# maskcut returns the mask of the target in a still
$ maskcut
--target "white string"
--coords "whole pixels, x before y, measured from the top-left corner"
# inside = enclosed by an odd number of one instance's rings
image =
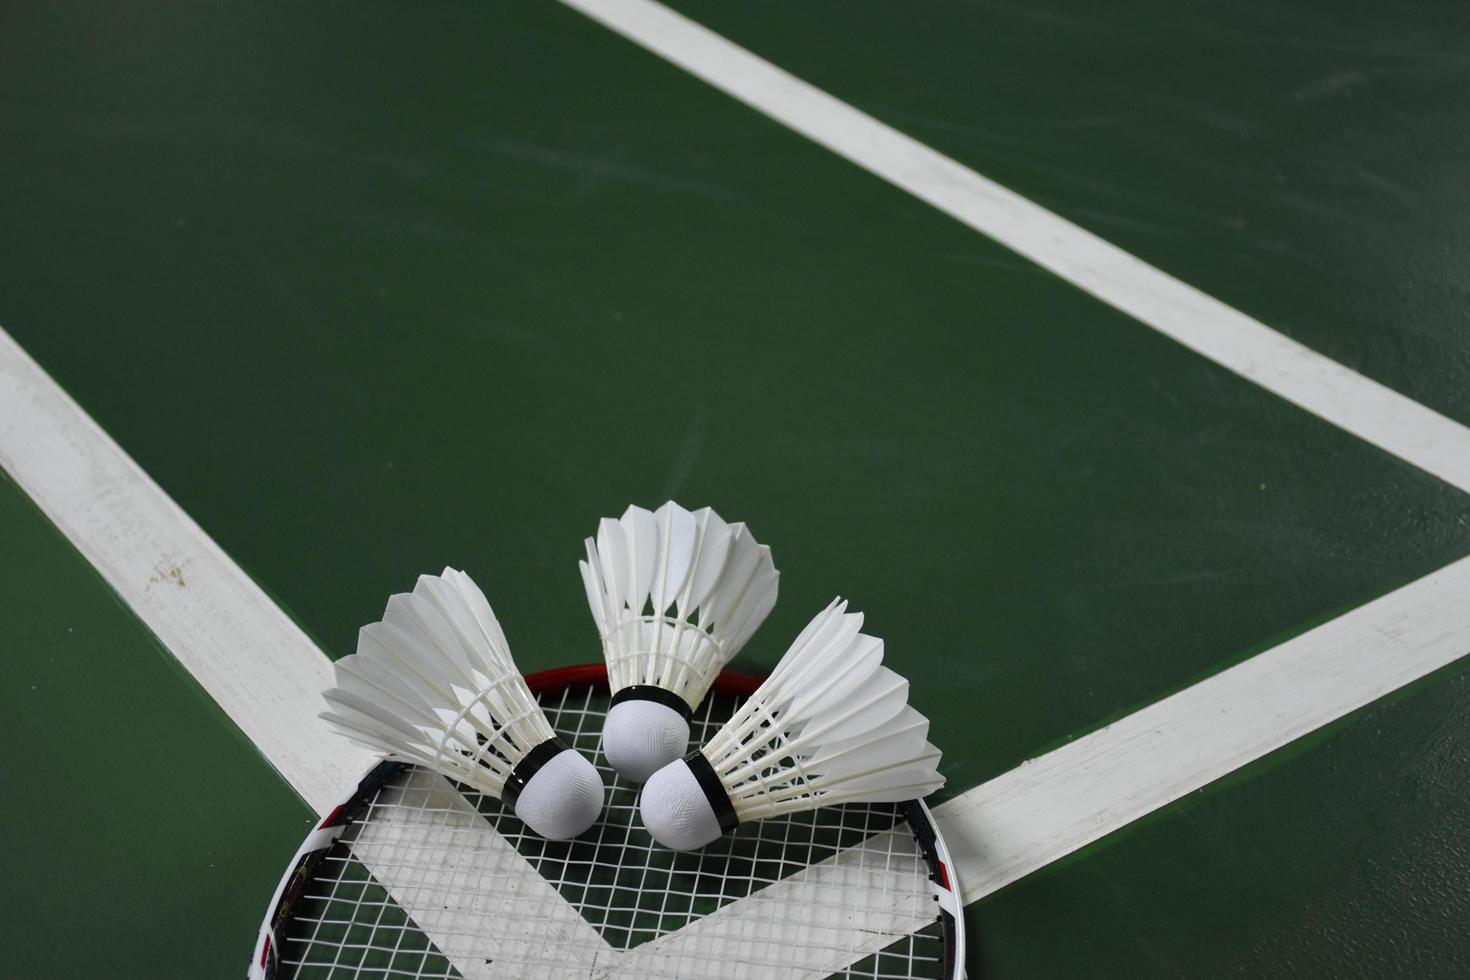
[[[599,976],[731,980],[738,977],[827,977],[905,978],[942,976],[944,947],[927,865],[894,806],[837,807],[749,824],[701,852],[679,854],[654,845],[640,826],[636,788],[618,781],[598,750],[607,694],[560,691],[542,699],[553,728],[594,761],[609,786],[608,807],[596,832],[583,841],[550,842],[534,836],[496,802],[418,768],[384,788],[324,861],[293,926],[282,940],[282,959],[302,978],[543,978]],[[706,740],[739,702],[737,697],[714,694],[691,722],[696,743]]]

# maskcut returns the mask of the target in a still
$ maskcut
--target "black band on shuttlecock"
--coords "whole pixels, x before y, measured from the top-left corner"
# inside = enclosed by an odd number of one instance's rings
[[[718,821],[722,833],[730,833],[739,823],[732,802],[712,765],[700,750],[695,750],[684,757],[684,761],[697,781]]]
[[[501,795],[502,804],[513,811],[520,794],[529,782],[552,758],[569,749],[568,745],[558,737],[553,736],[530,750],[514,767],[506,779]]]
[[[693,709],[685,700],[672,692],[654,685],[634,685],[624,688],[614,694],[610,702],[609,708],[630,700],[645,700],[663,705],[679,713],[686,723],[691,722]]]

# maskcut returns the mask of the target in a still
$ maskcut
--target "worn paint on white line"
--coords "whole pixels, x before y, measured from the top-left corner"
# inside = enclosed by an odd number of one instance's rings
[[[319,695],[332,678],[329,660],[304,633],[84,411],[4,331],[0,329],[0,464],[306,801],[322,814],[371,766],[372,757],[329,730],[316,716],[324,707]]]

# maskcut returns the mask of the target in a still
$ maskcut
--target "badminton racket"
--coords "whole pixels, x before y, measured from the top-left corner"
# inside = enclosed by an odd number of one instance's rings
[[[271,898],[248,971],[255,980],[317,980],[321,978],[516,978],[678,978],[682,980],[742,980],[746,978],[932,978],[962,980],[965,940],[954,869],[932,815],[922,802],[838,806],[746,824],[699,852],[669,852],[650,839],[637,816],[638,786],[619,780],[599,749],[609,698],[603,664],[544,671],[526,678],[559,736],[594,762],[609,787],[608,809],[582,838],[556,842],[537,837],[497,801],[425,769],[392,761],[380,762],[308,835]],[[728,672],[720,676],[691,722],[691,745],[703,744],[761,680]]]

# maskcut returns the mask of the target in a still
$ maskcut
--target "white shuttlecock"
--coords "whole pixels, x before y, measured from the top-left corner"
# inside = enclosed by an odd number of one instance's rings
[[[587,560],[579,563],[592,613],[602,638],[612,699],[603,730],[603,748],[611,764],[625,777],[640,781],[686,752],[690,718],[723,667],[740,650],[769,613],[776,600],[778,579],[768,547],[758,544],[743,523],[728,524],[708,507],[691,513],[670,500],[655,512],[630,506],[620,520],[602,519],[595,539],[586,539]]]
[[[770,675],[703,748],[658,770],[644,785],[640,807],[644,825],[660,844],[680,851],[705,846],[741,823],[848,802],[895,802],[923,797],[945,784],[937,769],[941,753],[927,742],[928,720],[908,704],[908,681],[882,665],[883,641],[860,633],[862,614],[846,613],[846,603],[838,599],[806,627]]]
[[[549,839],[568,839],[588,830],[602,810],[605,788],[594,766],[557,737],[514,663],[502,631],[485,596],[466,573],[446,568],[441,576],[420,576],[413,593],[391,596],[382,620],[360,630],[357,652],[336,662],[336,686],[323,693],[331,708],[321,716],[351,740],[400,760],[425,766],[500,800],[535,832]]]

